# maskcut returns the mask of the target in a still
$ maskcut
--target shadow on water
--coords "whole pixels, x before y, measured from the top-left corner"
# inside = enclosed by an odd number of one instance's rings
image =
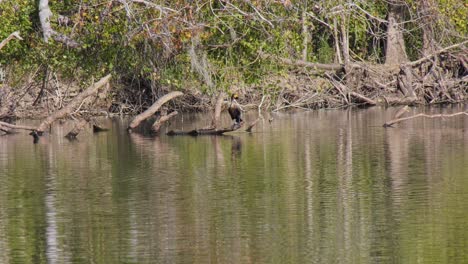
[[[63,138],[70,127],[58,124],[49,135],[32,145],[30,135],[22,134],[0,138],[0,263],[418,263],[464,263],[468,257],[466,249],[468,233],[468,194],[465,190],[468,183],[468,120],[464,117],[442,120],[417,119],[390,129],[382,129],[383,122],[393,116],[395,109],[372,108],[343,111],[317,111],[276,115],[273,122],[260,122],[253,133],[236,132],[225,136],[200,136],[153,137],[125,131],[128,120],[114,120],[106,133],[80,135],[78,142],[70,142]],[[181,115],[165,130],[174,129],[188,130],[204,126],[208,121],[206,115]],[[450,108],[413,109],[433,113],[458,111]],[[224,115],[223,123],[229,126],[230,119]],[[252,113],[246,120],[257,118]]]

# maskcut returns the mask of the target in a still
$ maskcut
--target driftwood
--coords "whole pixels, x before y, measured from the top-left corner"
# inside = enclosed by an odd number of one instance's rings
[[[179,91],[174,91],[172,92],[167,94],[159,98],[152,106],[142,113],[136,116],[131,122],[128,127],[129,132],[130,131],[138,126],[141,122],[154,115],[159,109],[162,105],[176,97],[184,95],[183,94],[183,93]]]
[[[50,115],[44,120],[41,123],[36,129],[39,135],[40,135],[55,121],[68,115],[77,107],[88,97],[92,95],[97,93],[101,87],[105,86],[109,81],[111,77],[110,73],[109,75],[103,77],[103,78],[86,89],[75,97],[73,99],[68,105]]]
[[[0,121],[0,127],[1,127],[9,129],[27,130],[31,131],[35,131],[36,129],[35,127],[20,125],[16,125]]]
[[[468,112],[456,112],[458,113],[448,114],[440,114],[430,115],[422,113],[406,117],[399,118],[393,119],[387,122],[382,126],[385,127],[389,127],[393,126],[393,125],[401,122],[404,121],[421,117],[430,118],[448,118],[463,115],[467,115],[468,117]]]
[[[19,31],[16,31],[12,33],[5,39],[0,43],[0,50],[10,41],[14,38],[18,39],[19,40],[23,40],[23,38],[19,35]]]
[[[177,110],[172,112],[168,114],[165,114],[159,117],[154,123],[151,128],[151,132],[155,134],[158,134],[162,125],[174,116],[178,114]]]
[[[176,131],[172,130],[167,133],[168,136],[185,135],[195,136],[208,135],[222,135],[225,133],[236,131],[242,127],[243,123],[239,124],[241,125],[234,125],[230,128],[216,129],[196,129],[188,131]]]

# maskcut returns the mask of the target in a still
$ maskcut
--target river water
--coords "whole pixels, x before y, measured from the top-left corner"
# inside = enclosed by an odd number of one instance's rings
[[[240,132],[225,136],[164,136],[153,138],[135,133],[129,135],[125,130],[128,120],[107,121],[112,130],[104,133],[80,135],[78,141],[70,142],[63,137],[71,125],[59,124],[36,145],[26,133],[0,137],[0,263],[468,263],[468,117],[440,119],[414,119],[386,129],[381,125],[397,111],[375,107],[370,109],[315,111],[274,115],[273,122],[260,122],[251,134]],[[169,127],[186,130],[209,125],[209,114],[177,116]],[[424,111],[430,113],[462,111],[463,105],[446,108],[412,109],[412,113]],[[250,113],[246,119],[254,120],[256,113]],[[224,115],[224,125],[230,122]]]

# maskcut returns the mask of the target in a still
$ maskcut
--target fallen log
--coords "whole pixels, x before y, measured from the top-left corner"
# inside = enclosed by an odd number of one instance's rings
[[[0,126],[4,128],[12,129],[27,130],[31,131],[35,131],[36,129],[35,127],[20,125],[16,125],[0,121]]]
[[[384,123],[383,127],[390,127],[394,125],[403,121],[409,120],[421,117],[430,118],[448,118],[463,115],[467,115],[468,117],[468,112],[456,112],[458,113],[450,114],[441,114],[429,115],[422,113],[414,115],[408,117],[398,118],[391,120],[385,123]]]
[[[374,106],[378,104],[373,100],[361,94],[354,92],[349,92],[349,95],[358,99],[368,104]]]
[[[183,94],[183,93],[179,91],[174,91],[172,92],[167,94],[159,98],[152,106],[142,113],[136,116],[131,122],[128,127],[129,132],[130,131],[138,126],[141,122],[154,115],[159,109],[162,105],[176,97],[184,95]]]
[[[151,128],[151,132],[154,134],[158,134],[162,125],[174,116],[178,114],[177,110],[172,112],[164,115],[158,118],[152,126]]]
[[[210,135],[222,135],[225,133],[236,131],[242,127],[243,123],[239,124],[241,125],[234,125],[230,128],[216,129],[196,129],[188,131],[176,131],[172,130],[167,133],[166,135],[170,136],[187,135],[193,136]]]
[[[54,122],[58,119],[62,118],[69,114],[77,107],[88,97],[92,95],[97,93],[101,87],[105,86],[109,82],[111,75],[109,74],[101,79],[96,83],[95,83],[73,98],[71,102],[66,106],[50,115],[44,120],[41,123],[36,129],[39,135],[42,135],[45,130]]]

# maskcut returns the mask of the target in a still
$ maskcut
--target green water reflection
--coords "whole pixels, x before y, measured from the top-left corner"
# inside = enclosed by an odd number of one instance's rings
[[[125,132],[125,121],[113,121],[110,133],[81,135],[79,142],[69,142],[62,137],[67,131],[67,126],[58,125],[50,135],[34,146],[30,137],[22,134],[0,138],[0,263],[468,263],[468,119],[463,117],[444,120],[415,120],[391,129],[383,129],[380,125],[396,111],[374,108],[369,110],[325,111],[277,115],[273,123],[259,124],[254,134],[239,133],[221,137],[169,137],[151,138]],[[170,127],[187,129],[207,124],[206,115],[186,115],[173,122]],[[413,111],[450,112],[461,110],[455,109],[419,109]]]

